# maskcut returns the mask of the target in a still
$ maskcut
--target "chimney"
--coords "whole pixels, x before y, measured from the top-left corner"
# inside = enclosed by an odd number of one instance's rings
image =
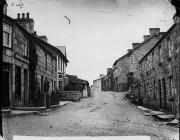
[[[112,68],[107,68],[107,74],[112,71]]]
[[[20,13],[17,14],[17,19],[20,19]]]
[[[100,77],[103,77],[104,75],[105,74],[100,74]]]
[[[175,23],[179,23],[180,21],[180,17],[176,16],[178,15],[176,13],[173,17],[174,24]]]
[[[148,40],[151,36],[149,35],[144,35],[144,41]]]
[[[128,53],[132,52],[132,49],[128,49],[127,51]]]
[[[48,39],[47,38],[44,34],[43,36],[39,36],[40,39],[46,42],[47,42]]]
[[[29,19],[29,13],[26,13],[26,19]]]
[[[25,17],[25,13],[22,13],[22,17],[20,17],[20,13],[17,14],[17,19],[15,19],[17,23],[18,21],[18,25],[19,24],[30,33],[32,33],[30,34],[34,33],[34,20],[29,17],[29,13],[26,13],[26,19]]]
[[[132,46],[134,50],[138,45],[142,44],[140,43],[132,43]]]
[[[22,13],[22,19],[25,19],[25,13]]]
[[[3,14],[6,15],[7,15],[7,5],[6,0],[3,8]]]
[[[150,37],[151,36],[156,35],[160,33],[160,28],[149,28]]]

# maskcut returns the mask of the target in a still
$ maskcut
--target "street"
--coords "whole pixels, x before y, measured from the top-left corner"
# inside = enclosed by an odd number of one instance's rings
[[[12,139],[12,135],[42,136],[125,136],[132,135],[130,136],[138,135],[142,135],[151,136],[152,140],[166,140],[172,139],[172,137],[178,134],[178,128],[158,124],[158,121],[155,121],[152,117],[144,115],[142,111],[137,109],[135,106],[131,105],[123,98],[126,93],[107,92],[103,92],[95,91],[92,97],[88,98],[82,99],[78,102],[72,102],[60,108],[48,113],[48,115],[44,116],[34,115],[8,118],[6,117],[3,118],[3,124],[4,134],[6,139]]]

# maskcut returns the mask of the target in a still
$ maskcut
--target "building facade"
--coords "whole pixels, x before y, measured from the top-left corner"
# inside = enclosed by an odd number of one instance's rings
[[[51,95],[56,93],[57,90],[61,90],[61,92],[64,88],[63,80],[65,76],[67,63],[68,61],[65,55],[57,48],[53,46],[47,42],[48,38],[44,35],[40,36],[35,33],[37,32],[34,32],[34,21],[31,17],[30,19],[29,13],[26,13],[26,18],[24,13],[22,13],[22,17],[18,12],[17,17],[18,18],[14,20],[20,25],[28,32],[28,36],[30,41],[29,53],[30,59],[30,72],[29,76],[30,82],[30,91],[29,98],[30,98],[29,102],[29,106],[44,106],[48,107],[51,105],[50,101],[50,97]]]
[[[161,38],[164,33],[162,33],[160,32],[160,28],[151,28],[149,29],[150,35],[145,35],[144,37],[144,41],[141,43],[137,45],[133,45],[133,48],[129,58],[129,73],[127,75],[127,79],[131,81],[128,81],[131,93],[132,94],[137,98],[140,90],[139,84],[140,82],[140,75],[139,62],[150,49],[154,47],[154,46]]]
[[[113,91],[113,72],[112,68],[107,68],[107,73],[103,78],[102,76],[101,83],[101,90],[104,91]]]
[[[2,106],[8,108],[6,107],[11,108],[19,106],[28,106],[29,84],[29,42],[27,32],[20,27],[14,20],[6,15],[3,15],[3,75],[3,92],[2,96],[3,100]]]
[[[129,51],[128,53],[118,59],[114,62],[113,67],[115,70],[113,72],[113,80],[114,82],[113,87],[114,91],[119,92],[123,92],[128,90],[128,86],[127,79],[126,75],[129,73]]]
[[[176,115],[180,114],[179,113],[179,84],[180,78],[178,74],[180,73],[179,64],[178,65],[179,61],[180,52],[179,54],[180,46],[176,45],[176,41],[179,36],[179,31],[178,24],[180,23],[175,23],[167,32],[157,43],[143,58],[140,62],[141,74],[141,88],[140,92],[139,101],[144,105],[150,106],[155,108],[162,109],[166,110],[173,113]]]
[[[93,81],[93,89],[97,91],[102,91],[102,78],[106,76],[102,74],[100,74],[100,77],[98,79],[94,80]]]
[[[60,46],[56,47],[61,50],[60,51],[56,51],[59,53],[56,53],[57,59],[57,90],[61,90],[60,91],[64,90],[64,88],[67,84],[66,85],[67,81],[66,83],[67,79],[66,74],[66,69],[68,61],[67,59],[66,52],[66,47],[64,46]]]

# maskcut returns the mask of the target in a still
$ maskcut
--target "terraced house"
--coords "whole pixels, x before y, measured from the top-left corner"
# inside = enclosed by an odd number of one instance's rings
[[[175,16],[174,17],[175,22],[174,24],[166,33],[155,45],[142,59],[140,62],[141,74],[141,90],[139,97],[139,101],[144,105],[150,106],[155,108],[162,109],[166,110],[173,113],[176,115],[180,114],[179,113],[179,84],[180,79],[179,75],[180,71],[179,67],[180,63],[179,59],[180,53],[180,47],[176,42],[176,41],[179,36],[179,18]]]
[[[30,77],[31,88],[30,93],[30,106],[44,106],[48,107],[53,104],[50,99],[51,95],[51,94],[56,93],[56,91],[60,89],[62,92],[63,88],[63,82],[62,77],[63,79],[65,75],[65,71],[67,64],[68,61],[65,55],[57,48],[47,42],[47,40],[48,40],[46,36],[41,36],[37,35],[34,31],[34,20],[29,17],[29,13],[26,14],[26,18],[24,13],[22,13],[22,18],[20,18],[20,14],[17,14],[17,17],[16,22],[18,22],[21,26],[27,30],[29,34],[30,46],[30,72],[31,70]]]
[[[103,77],[102,77],[101,81],[102,91],[113,91],[113,69],[111,68],[107,68],[107,74]]]
[[[129,85],[131,92],[131,94],[135,96],[135,98],[137,98],[140,90],[139,86],[140,82],[140,75],[139,62],[150,49],[154,47],[154,46],[161,38],[164,33],[160,32],[160,28],[150,28],[149,31],[150,35],[145,35],[144,37],[144,41],[141,43],[133,44],[133,48],[129,58],[129,74],[128,72],[127,77]]]
[[[2,84],[3,89],[2,98],[3,98],[2,103],[2,107],[5,108],[13,108],[19,106],[19,105],[24,106],[28,106],[29,94],[29,43],[27,31],[25,30],[11,18],[6,15],[6,9],[5,12],[3,16],[3,72],[2,76],[3,86]]]
[[[127,91],[129,87],[128,86],[127,78],[126,75],[128,74],[129,70],[129,56],[131,52],[132,51],[128,51],[128,53],[127,53],[115,61],[113,65],[113,70],[114,68],[113,75],[114,82],[113,87],[114,91],[118,92],[122,92]]]
[[[2,95],[3,101],[2,105],[4,108],[8,108],[31,107],[48,107],[55,103],[51,99],[51,95],[55,94],[58,88],[59,83],[60,79],[63,83],[65,81],[59,78],[62,74],[64,79],[65,75],[65,71],[68,61],[65,55],[61,51],[61,50],[53,46],[47,42],[47,38],[44,36],[38,36],[34,30],[34,20],[29,17],[29,13],[26,13],[26,18],[24,13],[21,14],[23,15],[17,14],[17,19],[14,19],[6,15],[6,9],[5,12],[3,16],[3,88],[4,86]],[[61,73],[58,72],[59,68]],[[61,62],[57,61],[60,60]],[[60,89],[63,90],[63,88]]]

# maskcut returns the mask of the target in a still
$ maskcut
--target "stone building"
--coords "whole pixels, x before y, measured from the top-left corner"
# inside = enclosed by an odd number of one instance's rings
[[[29,46],[28,33],[24,29],[5,13],[3,16],[3,70],[2,79],[3,83],[2,88],[3,86],[2,96],[3,100],[1,100],[2,102],[2,107],[9,108],[13,108],[19,106],[28,106],[29,94]]]
[[[107,73],[103,78],[102,76],[101,83],[102,91],[113,91],[113,72],[112,68],[107,68]]]
[[[166,33],[145,56],[141,59],[140,63],[141,73],[141,91],[138,98],[141,103],[148,106],[160,109],[163,109],[173,113],[177,115],[179,114],[179,93],[178,91],[180,78],[178,74],[180,73],[180,70],[178,66],[180,61],[179,60],[180,52],[179,54],[180,46],[176,45],[176,41],[179,36],[179,33],[178,22],[173,25]]]
[[[33,19],[29,17],[29,13],[26,13],[26,18],[24,13],[22,13],[22,17],[21,18],[19,12],[17,15],[17,19],[14,20],[23,27],[28,33],[28,35],[30,43],[29,51],[30,59],[30,87],[31,87],[29,96],[30,100],[29,106],[44,106],[48,107],[51,105],[50,100],[50,98],[51,94],[56,93],[57,89],[62,91],[64,87],[63,80],[65,76],[67,63],[68,61],[65,55],[60,50],[47,42],[48,38],[44,35],[42,36],[38,36],[34,30],[34,21]]]
[[[102,78],[106,76],[102,74],[100,74],[100,77],[95,80],[93,80],[93,90],[102,91]]]
[[[128,90],[128,86],[127,79],[126,75],[129,73],[129,58],[130,52],[127,53],[115,61],[113,65],[114,70],[113,73],[113,80],[114,82],[113,87],[114,91],[119,92],[123,92]]]
[[[60,91],[64,90],[64,88],[66,85],[66,78],[67,80],[66,73],[66,69],[68,61],[67,59],[66,52],[66,47],[64,46],[57,46],[57,51],[54,52],[56,52],[57,60],[57,90],[62,90]]]
[[[139,62],[150,49],[154,47],[154,46],[160,39],[164,33],[160,32],[160,28],[150,28],[149,31],[150,35],[145,35],[144,37],[144,41],[142,43],[138,44],[139,43],[132,44],[133,46],[133,48],[129,58],[129,73],[127,75],[128,82],[130,87],[131,93],[132,94],[136,97],[138,96],[139,90],[140,90],[138,84],[139,86],[140,75]]]

